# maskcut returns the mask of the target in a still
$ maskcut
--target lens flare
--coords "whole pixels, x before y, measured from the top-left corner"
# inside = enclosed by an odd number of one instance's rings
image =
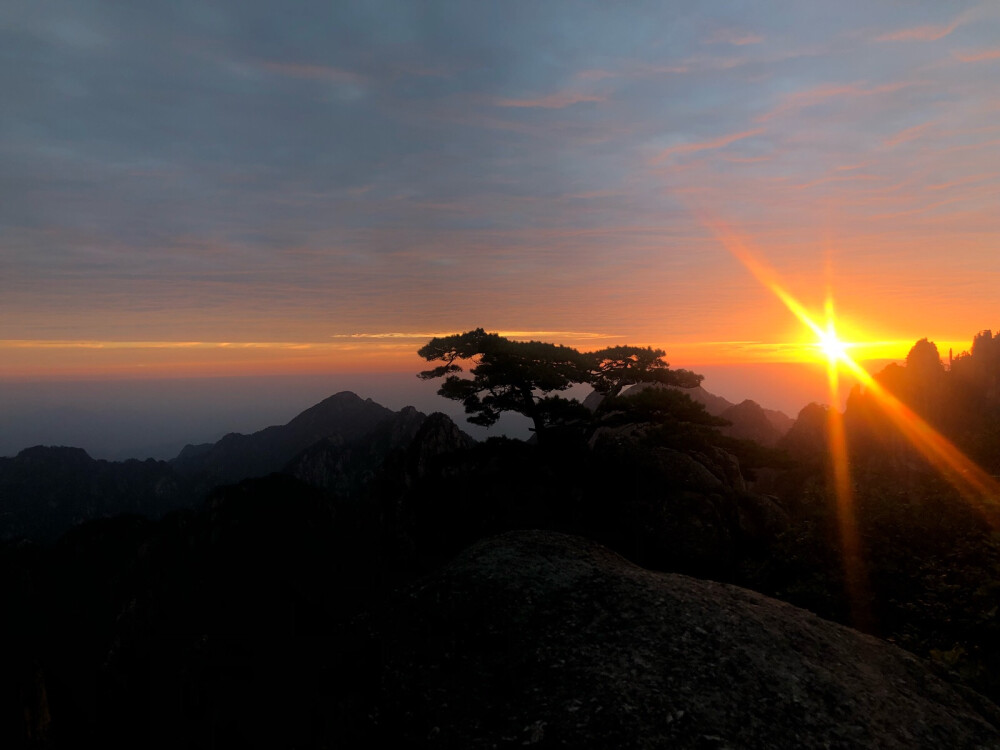
[[[842,342],[835,331],[832,294],[828,289],[825,308],[825,328],[816,323],[805,308],[785,290],[774,271],[756,258],[742,238],[723,222],[702,219],[702,222],[734,257],[742,263],[760,283],[774,293],[786,306],[817,338],[817,347],[827,359],[831,404],[840,404],[840,368],[853,374],[895,426],[923,457],[996,529],[1000,529],[1000,485],[949,441],[879,383],[847,353],[850,345]],[[869,619],[866,603],[869,599],[854,510],[854,502],[848,452],[842,416],[834,406],[828,411],[828,432],[833,484],[837,498],[838,520],[847,591],[852,604],[852,618],[857,626],[864,628]]]
[[[817,345],[823,354],[830,363],[836,363],[845,357],[847,353],[847,344],[841,341],[837,335],[835,330],[831,329],[821,335]]]
[[[826,359],[829,366],[834,367],[841,361],[847,358],[847,350],[849,345],[841,340],[836,330],[832,292],[828,289],[825,304],[826,328],[818,334],[817,346]]]

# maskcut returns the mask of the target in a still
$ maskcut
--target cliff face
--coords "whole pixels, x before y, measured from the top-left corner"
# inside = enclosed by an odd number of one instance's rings
[[[444,569],[397,598],[385,617],[382,645],[384,659],[379,726],[392,742],[427,746],[483,748],[507,744],[582,747],[899,748],[1000,747],[995,710],[973,695],[967,697],[933,675],[914,657],[886,643],[823,620],[803,610],[733,586],[643,570],[593,542],[549,532],[515,532],[477,543]]]

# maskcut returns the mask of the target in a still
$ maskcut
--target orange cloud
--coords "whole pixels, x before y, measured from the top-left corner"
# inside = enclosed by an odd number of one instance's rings
[[[918,138],[929,128],[937,123],[937,121],[929,121],[903,130],[888,138],[884,142],[885,146],[891,148],[901,144]]]
[[[890,41],[935,41],[949,35],[966,20],[963,14],[947,25],[941,26],[928,25],[903,29],[890,32],[875,37],[875,41],[883,42]]]
[[[856,84],[834,85],[823,86],[792,93],[786,96],[780,104],[770,111],[756,118],[756,122],[764,122],[780,115],[796,112],[806,108],[836,97],[863,97],[891,93],[916,84],[912,82],[898,82],[874,87],[866,89]]]
[[[924,186],[928,190],[941,190],[963,185],[966,185],[993,179],[1000,176],[1000,173],[984,174],[972,175],[967,177],[946,182]]]
[[[707,141],[674,145],[663,150],[652,160],[652,164],[657,164],[674,155],[692,153],[707,150],[722,148],[736,142],[759,134],[765,131],[762,127],[755,129],[726,135]]]
[[[968,63],[1000,59],[1000,48],[996,49],[992,49],[976,51],[953,51],[953,57],[961,62]]]
[[[884,179],[875,175],[863,174],[856,174],[858,175],[834,176],[821,178],[804,183],[791,186],[796,190],[805,189],[819,185],[838,182],[875,181]]]

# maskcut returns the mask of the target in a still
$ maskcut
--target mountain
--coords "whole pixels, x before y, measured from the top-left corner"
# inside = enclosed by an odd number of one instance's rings
[[[186,446],[170,463],[181,476],[197,477],[207,485],[232,483],[246,478],[262,476],[281,470],[300,453],[321,440],[330,439],[349,442],[370,433],[380,423],[393,417],[395,412],[369,399],[362,399],[352,392],[344,391],[330,397],[301,413],[285,425],[269,427],[249,435],[230,433],[213,445]]]
[[[694,400],[703,404],[708,412],[714,416],[720,416],[729,419],[725,414],[734,408],[739,409],[733,414],[742,423],[746,416],[759,425],[757,417],[744,413],[756,411],[752,408],[744,405],[752,404],[758,408],[766,420],[777,433],[779,437],[787,432],[791,427],[795,420],[783,412],[761,407],[751,400],[745,400],[738,405],[733,403],[722,397],[708,392],[701,385],[692,389],[682,389]],[[742,435],[733,435],[737,437],[745,437]],[[769,436],[771,431],[766,431]],[[760,427],[762,431],[767,429]]]
[[[731,406],[716,415],[732,423],[721,429],[723,433],[735,438],[751,440],[765,446],[773,446],[777,444],[784,433],[776,427],[772,420],[761,406],[748,398],[739,404]]]
[[[393,464],[403,456],[416,452],[422,455],[458,450],[471,447],[476,442],[463,432],[446,415],[436,412],[429,417],[411,406],[407,406],[380,422],[368,433],[352,441],[346,441],[340,435],[324,438],[305,449],[284,468],[287,473],[313,486],[345,496],[357,493],[385,468],[392,474],[392,467],[386,467],[387,462]]]
[[[156,460],[115,462],[93,459],[81,448],[36,446],[22,451],[12,458],[0,458],[0,540],[22,537],[50,541],[81,521],[125,513],[136,514],[154,518],[191,502],[187,488],[167,463]]]
[[[187,445],[172,462],[130,460],[122,462],[95,460],[80,448],[38,446],[23,450],[15,458],[0,458],[0,541],[20,537],[49,542],[82,521],[128,513],[155,519],[172,510],[199,505],[214,487],[279,472],[287,472],[318,488],[347,495],[358,491],[380,473],[383,463],[396,452],[406,451],[430,418],[440,427],[435,444],[442,450],[462,448],[474,442],[442,414],[429,417],[408,406],[398,413],[350,392],[337,393],[303,412],[284,425],[270,427],[250,435],[231,433],[214,444]]]

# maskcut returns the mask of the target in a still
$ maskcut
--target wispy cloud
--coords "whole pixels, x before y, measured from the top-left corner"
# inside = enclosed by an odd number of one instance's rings
[[[494,100],[493,104],[500,107],[521,108],[562,109],[580,103],[605,101],[605,97],[589,94],[570,92],[560,92],[541,97],[525,99],[516,99],[506,98]]]
[[[929,129],[939,122],[935,120],[910,127],[898,132],[884,141],[884,145],[889,148],[892,148],[899,145],[916,139],[922,136]]]
[[[675,155],[693,153],[701,151],[723,148],[737,141],[752,137],[764,132],[763,128],[754,129],[725,135],[706,141],[679,144],[666,148],[653,158],[652,163],[657,164]]]
[[[722,28],[716,30],[703,41],[707,44],[728,44],[736,46],[741,46],[760,43],[764,41],[764,37],[756,33],[733,28]]]
[[[955,59],[964,63],[972,63],[1000,59],[1000,48],[989,49],[974,51],[953,51],[952,54]]]
[[[961,14],[950,23],[945,25],[926,25],[901,29],[884,33],[875,37],[875,41],[882,42],[907,41],[936,41],[949,35],[957,28],[968,20],[967,14]]]
[[[363,77],[352,71],[334,67],[315,64],[271,61],[262,61],[259,66],[270,72],[289,77],[316,80],[324,80],[344,84],[357,84],[363,82]]]
[[[806,189],[824,184],[844,182],[869,181],[877,181],[883,179],[877,176],[865,174],[855,174],[857,175],[835,176],[821,178],[804,183],[792,186],[795,190]]]
[[[860,84],[849,84],[825,85],[787,94],[779,105],[756,118],[756,122],[764,122],[779,116],[794,113],[837,97],[865,97],[892,93],[911,86],[917,85],[917,82],[908,81],[887,84],[866,88]]]
[[[575,331],[517,330],[499,330],[494,332],[506,338],[519,339],[533,339],[537,337],[569,339],[583,340],[588,339],[602,340],[620,338],[620,334],[613,334],[584,331]],[[460,334],[460,331],[448,331],[446,332],[386,332],[364,333],[338,334],[330,335],[332,339],[376,340],[384,339],[423,340]]]
[[[186,349],[191,350],[202,349],[206,350],[217,349],[306,349],[322,345],[314,342],[282,342],[168,341],[80,340],[0,339],[0,348],[21,349],[98,349],[102,350],[131,349]]]
[[[942,190],[954,187],[973,184],[988,180],[992,180],[1000,176],[1000,173],[991,173],[987,174],[982,174],[972,175],[962,178],[940,183],[924,186],[928,190]]]
[[[761,155],[763,156],[749,157],[723,156],[724,160],[731,163],[746,164],[752,164],[770,161],[775,157],[772,155]]]
[[[602,80],[616,77],[620,74],[604,69],[588,69],[577,72],[575,77],[585,80]]]

